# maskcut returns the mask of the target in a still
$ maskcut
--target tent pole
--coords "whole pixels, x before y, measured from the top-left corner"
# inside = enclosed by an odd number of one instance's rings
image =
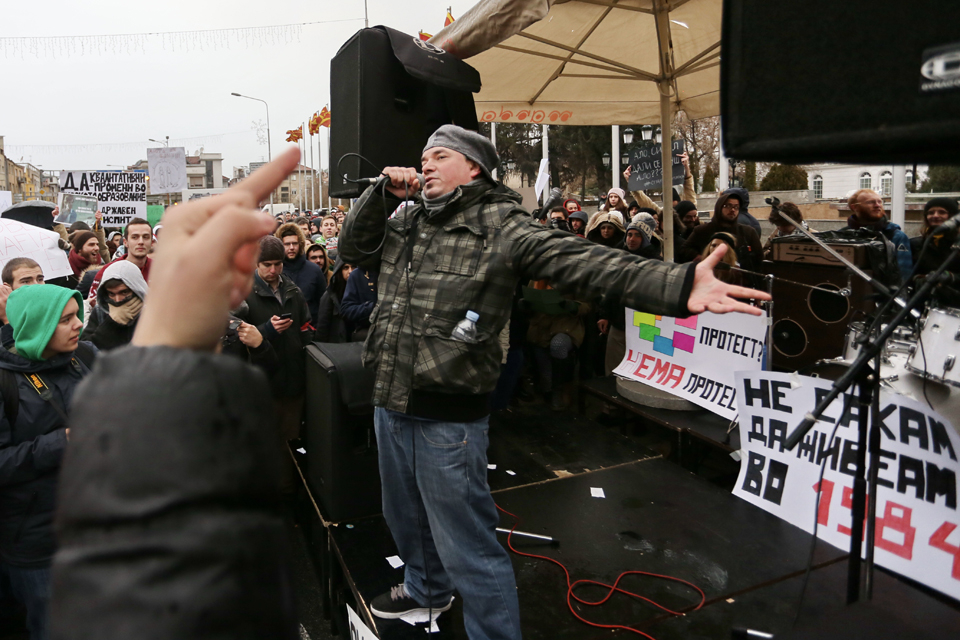
[[[612,156],[611,160],[612,174],[612,188],[620,188],[620,143],[620,138],[619,125],[611,125],[612,141],[612,145],[611,152]],[[629,225],[629,219],[624,223]]]
[[[548,131],[548,125],[544,124],[542,127],[543,158],[547,161],[547,177],[548,175],[547,183],[544,189],[544,193],[548,192],[550,188],[549,175],[550,177],[549,166],[549,154]]]
[[[495,150],[496,150],[496,122],[491,122],[490,138]],[[498,168],[495,168],[492,172],[492,176],[494,180],[498,180]]]
[[[662,187],[663,217],[662,222],[664,238],[664,261],[671,262],[675,260],[673,239],[674,235],[674,226],[672,192],[672,107],[670,96],[670,81],[663,81],[660,85],[662,152],[661,162],[662,166]]]

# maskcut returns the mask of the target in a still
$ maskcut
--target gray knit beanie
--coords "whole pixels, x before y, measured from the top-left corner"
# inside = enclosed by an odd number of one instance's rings
[[[489,139],[473,131],[467,130],[455,125],[448,124],[439,127],[428,140],[423,152],[436,147],[443,147],[460,153],[478,164],[484,176],[492,182],[495,182],[491,172],[499,166],[499,158],[495,148]]]

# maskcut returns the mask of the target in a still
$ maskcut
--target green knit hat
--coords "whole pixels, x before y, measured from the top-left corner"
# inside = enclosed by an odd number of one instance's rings
[[[64,309],[70,299],[76,299],[79,308],[78,316],[83,321],[83,300],[80,292],[51,284],[39,284],[20,287],[12,292],[8,298],[6,310],[9,322],[13,328],[15,344],[18,354],[30,360],[39,361],[43,360],[41,355],[52,337],[62,315]]]

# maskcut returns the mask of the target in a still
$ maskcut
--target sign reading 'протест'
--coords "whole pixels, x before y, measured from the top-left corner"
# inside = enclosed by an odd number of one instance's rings
[[[627,351],[620,365],[614,370],[615,374],[663,390],[701,406],[728,419],[735,419],[737,412],[734,371],[761,370],[768,316],[704,313],[684,319],[649,314],[627,309],[625,325]]]
[[[106,227],[116,227],[125,226],[134,217],[146,218],[146,195],[147,189],[146,174],[139,172],[107,171],[61,171],[60,176],[60,188],[62,192],[80,194],[92,197],[98,200],[103,217],[102,224]]]
[[[857,396],[851,391],[834,401],[793,452],[783,447],[788,435],[831,389],[831,381],[773,372],[737,373],[742,450],[741,471],[733,493],[745,500],[812,534],[815,517],[818,523],[817,537],[839,548],[849,549],[852,518],[852,489],[856,465],[858,437]],[[957,509],[960,436],[948,420],[920,402],[895,394],[880,393],[880,441],[875,540],[876,563],[951,596],[960,599],[960,516]],[[819,508],[816,503],[821,463],[825,466]]]

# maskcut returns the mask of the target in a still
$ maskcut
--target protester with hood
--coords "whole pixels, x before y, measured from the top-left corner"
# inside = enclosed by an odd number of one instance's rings
[[[758,272],[762,261],[762,245],[759,237],[752,227],[738,223],[738,216],[742,206],[741,194],[728,192],[717,199],[712,220],[708,223],[695,227],[682,246],[678,260],[682,262],[691,262],[699,259],[715,234],[722,232],[728,233],[736,239],[737,262],[745,269]]]
[[[577,210],[570,213],[568,217],[568,222],[572,232],[580,237],[585,237],[586,229],[589,219],[586,213],[581,210]]]
[[[152,259],[149,254],[153,251],[155,242],[154,231],[147,220],[140,218],[132,218],[124,230],[124,239],[127,250],[123,255],[115,258],[109,265],[121,261],[129,261],[139,268],[146,283],[150,280],[150,268],[152,264]],[[89,296],[95,296],[106,267],[99,269],[91,285]]]
[[[847,221],[847,226],[840,230],[853,230],[865,228],[881,234],[894,245],[897,266],[904,281],[909,278],[913,269],[913,260],[909,239],[899,226],[889,221],[886,217],[882,197],[871,189],[858,189],[848,199],[848,205],[852,212]]]
[[[348,279],[353,271],[353,267],[338,259],[335,265],[328,287],[320,301],[315,338],[317,342],[338,343],[351,341],[353,327],[351,322],[345,318],[341,312],[341,305]]]
[[[681,221],[683,226],[683,230],[679,235],[685,240],[696,226],[700,225],[699,215],[697,207],[694,203],[685,200],[679,202],[675,208],[675,212]]]
[[[283,269],[283,273],[292,280],[300,289],[307,303],[311,316],[311,324],[315,325],[320,300],[326,289],[326,277],[321,268],[317,265],[307,260],[306,253],[307,239],[298,223],[286,223],[280,227],[274,235],[283,243],[285,253]]]
[[[59,470],[69,436],[66,419],[77,386],[90,369],[97,348],[79,341],[82,324],[82,300],[79,293],[55,285],[41,284],[21,287],[10,293],[6,309],[13,331],[13,345],[8,349],[0,349],[0,391],[3,397],[0,412],[0,582],[7,584],[14,598],[26,609],[27,625],[31,639],[46,639],[51,561],[56,547],[53,526]],[[44,399],[39,392],[51,392],[49,399]]]
[[[618,248],[622,246],[625,235],[624,222],[622,215],[619,211],[612,211],[610,212],[602,211],[593,216],[587,229],[586,235],[586,239],[601,245],[612,248]]]
[[[563,201],[562,205],[568,213],[572,213],[577,211],[581,211],[581,206],[578,200],[574,198],[570,198]]]
[[[762,237],[762,230],[759,221],[749,213],[749,193],[747,189],[735,187],[724,191],[721,195],[732,194],[736,194],[740,201],[740,209],[737,222],[742,225],[746,225],[750,227],[757,233],[758,237]]]
[[[91,310],[89,319],[80,339],[94,343],[100,351],[106,351],[129,344],[132,339],[148,290],[148,286],[139,268],[131,262],[124,260],[110,264],[104,271],[101,283],[96,295],[96,304]]]
[[[330,264],[325,247],[319,244],[311,244],[307,247],[306,256],[307,260],[317,265],[322,270],[326,283],[329,283],[330,279],[332,265]]]

